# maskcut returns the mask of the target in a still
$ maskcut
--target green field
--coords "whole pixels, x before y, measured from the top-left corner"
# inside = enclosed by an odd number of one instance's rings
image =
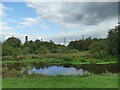
[[[33,77],[27,78],[3,78],[3,88],[118,88],[118,75],[116,74],[105,74],[103,75],[92,75],[84,77],[76,76],[77,77],[73,76],[63,76],[47,77],[48,76],[43,77],[39,77],[33,78],[35,77],[31,78]]]

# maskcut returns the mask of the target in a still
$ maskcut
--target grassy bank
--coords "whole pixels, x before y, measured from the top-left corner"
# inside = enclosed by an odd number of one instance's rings
[[[63,59],[59,58],[46,58],[42,59],[44,58],[40,59],[25,59],[17,61],[18,60],[10,60],[2,61],[3,64],[12,63],[10,64],[14,63],[12,64],[17,63],[32,63],[36,62],[36,63],[51,64],[59,64],[57,65],[62,64],[71,64],[75,65],[78,64],[76,65],[81,64],[107,64],[114,63],[118,63],[118,62],[116,58],[111,58],[101,59],[103,60],[99,59],[89,58],[85,58],[81,57],[83,58],[72,59],[68,58]]]
[[[63,76],[47,77],[48,76],[43,77],[39,77],[33,78],[34,77],[30,78],[32,77],[28,78],[3,78],[3,85],[2,83],[3,88],[118,88],[118,75],[116,74],[105,74],[103,75],[92,75],[84,77],[76,76]]]
[[[106,64],[113,63],[117,63],[118,59],[117,61],[117,57],[107,56],[103,58],[94,58],[91,54],[90,55],[88,51],[82,51],[84,52],[72,53],[66,53],[68,54],[62,53],[56,53],[52,54],[54,53],[43,54],[39,54],[23,55],[19,56],[13,59],[9,56],[6,56],[1,59],[3,59],[2,63],[4,64],[11,63],[11,64],[16,63],[35,63],[48,64],[52,65],[53,64],[59,65],[64,64],[70,64],[74,65],[85,64]]]

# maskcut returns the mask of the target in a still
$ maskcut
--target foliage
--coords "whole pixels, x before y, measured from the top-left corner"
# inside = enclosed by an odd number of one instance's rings
[[[2,60],[13,60],[15,59],[11,56],[4,56],[3,55]]]
[[[16,60],[22,60],[28,58],[24,55],[18,55],[16,58]]]
[[[98,41],[91,44],[89,47],[90,50],[89,50],[93,57],[96,58],[105,58],[107,56],[107,52],[106,48],[107,48],[106,42],[108,41],[105,40],[100,41],[98,43]]]
[[[119,52],[118,54],[118,46],[119,48],[118,44],[120,43],[118,40],[119,40],[118,36],[120,36],[120,33],[117,32],[120,31],[120,26],[116,26],[114,29],[110,29],[108,33],[108,49],[107,47],[108,54],[113,55],[114,55],[118,56]]]
[[[90,38],[92,37],[90,37],[84,40],[72,41],[70,42],[68,46],[72,49],[76,49],[80,51],[83,50],[81,51],[86,50],[90,49],[89,48],[89,45],[94,41]]]
[[[18,38],[14,37],[11,37],[7,39],[4,43],[11,46],[11,47],[15,48],[19,48],[21,46],[21,42]]]
[[[15,69],[10,69],[10,71],[8,67],[3,67],[2,74],[3,79],[5,77],[18,77],[22,76],[20,72],[21,71],[19,71]]]
[[[32,41],[25,41],[25,42],[23,45],[20,40],[21,39],[19,39],[15,37],[11,37],[7,39],[7,40],[0,44],[2,44],[2,56],[9,56],[16,57],[20,55],[32,55],[36,54],[37,55],[32,57],[35,58],[43,57],[38,55],[42,54],[59,54],[63,53],[65,54],[74,53],[78,53],[84,51],[90,51],[90,53],[89,53],[87,58],[91,57],[91,56],[95,58],[104,58],[108,55],[114,56],[118,56],[119,55],[118,51],[120,52],[118,45],[120,44],[119,41],[120,41],[118,37],[120,37],[120,33],[117,32],[120,30],[120,26],[118,26],[113,29],[110,29],[108,33],[108,37],[103,39],[99,38],[92,38],[90,37],[85,39],[73,41],[70,42],[68,46],[60,45],[61,44],[56,44],[52,41],[48,42],[49,41],[41,41],[37,39],[38,40]],[[78,55],[69,56],[67,57],[75,58],[80,56],[79,53]],[[58,55],[58,57],[62,57],[60,56]],[[54,55],[51,57],[53,58]]]

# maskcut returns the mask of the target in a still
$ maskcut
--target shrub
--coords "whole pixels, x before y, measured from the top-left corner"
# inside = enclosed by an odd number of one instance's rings
[[[14,60],[14,57],[10,56],[2,56],[2,60]]]
[[[35,50],[35,54],[46,54],[50,52],[47,48],[43,47],[43,48]]]
[[[60,50],[56,49],[53,49],[49,51],[52,53],[60,53]]]
[[[32,55],[31,57],[32,59],[36,59],[37,58],[36,55]]]
[[[97,53],[92,54],[92,57],[98,59],[103,59],[107,57],[107,54],[105,52],[101,51],[99,52],[95,52]]]
[[[72,49],[68,52],[71,53],[78,53],[79,51],[75,49]]]
[[[82,59],[81,62],[87,62],[86,59]]]
[[[90,60],[91,65],[92,64],[95,64],[99,61],[95,60]]]
[[[70,57],[65,56],[61,58],[65,61],[72,61],[72,58]]]
[[[0,60],[2,60],[2,57],[0,55]]]
[[[18,60],[22,60],[28,58],[24,55],[19,55],[15,58]]]
[[[3,79],[5,77],[17,77],[22,76],[20,72],[21,71],[19,71],[15,69],[11,69],[9,72],[9,69],[7,67],[2,70],[2,75]],[[5,71],[4,72],[4,70],[5,70]]]
[[[9,68],[7,67],[2,67],[2,75],[3,75],[9,71]]]
[[[93,56],[90,54],[86,54],[84,57],[87,59],[91,58]]]

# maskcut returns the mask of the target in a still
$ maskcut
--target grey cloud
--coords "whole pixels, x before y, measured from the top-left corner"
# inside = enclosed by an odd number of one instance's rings
[[[35,3],[27,3],[28,6],[35,9],[38,15],[39,16],[40,16],[44,19],[54,22],[58,24],[60,24],[67,27],[68,28],[72,28],[79,31],[74,33],[72,32],[69,33],[69,30],[68,33],[64,32],[62,32],[66,34],[62,34],[58,32],[58,35],[56,35],[46,36],[45,40],[52,40],[58,43],[63,43],[64,40],[63,40],[66,36],[66,41],[68,42],[72,40],[82,39],[81,38],[83,34],[85,38],[90,37],[88,36],[100,38],[98,37],[103,37],[103,38],[107,36],[107,33],[109,29],[114,27],[117,23],[118,10],[118,3],[116,2],[72,2],[56,3],[52,2],[48,3],[38,3],[33,2]],[[92,28],[95,27],[97,28]]]
[[[118,12],[117,8],[118,10],[117,2],[91,2],[87,3],[89,2],[85,3],[87,2],[80,3],[76,2],[77,3],[73,2],[71,3],[65,3],[64,8],[64,12],[66,13],[65,16],[66,14],[65,19],[66,23],[81,23],[87,25],[96,25],[101,22],[101,21],[106,20],[110,18],[117,17],[117,12]]]
[[[66,2],[62,3],[64,2],[57,3],[53,2],[54,3],[49,2],[51,3],[47,3],[43,2],[45,3],[27,3],[28,6],[32,8],[36,9],[37,13],[45,19],[45,18],[54,22],[56,22],[60,24],[65,25],[68,23],[69,24],[80,25],[78,24],[89,25],[96,25],[100,23],[104,20],[109,20],[109,18],[113,18],[117,17],[118,12],[117,8],[118,10],[118,3],[116,2]]]

